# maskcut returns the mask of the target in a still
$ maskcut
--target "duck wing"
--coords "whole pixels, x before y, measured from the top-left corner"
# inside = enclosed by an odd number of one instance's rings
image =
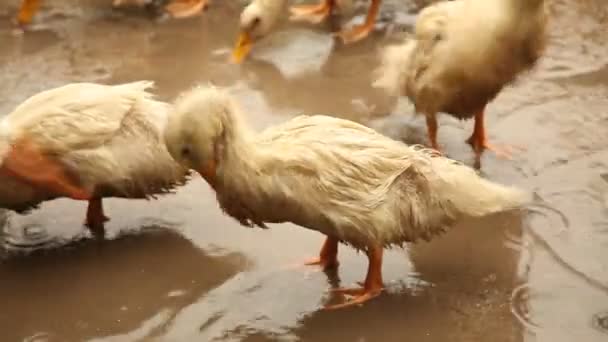
[[[87,83],[76,83],[42,92],[33,96],[20,105],[7,118],[5,127],[9,127],[11,137],[13,141],[25,138],[50,153],[62,154],[70,151],[95,148],[104,144],[110,140],[120,131],[124,118],[130,113],[137,102],[153,96],[147,90],[153,86],[153,82],[147,81],[142,81],[113,86]]]

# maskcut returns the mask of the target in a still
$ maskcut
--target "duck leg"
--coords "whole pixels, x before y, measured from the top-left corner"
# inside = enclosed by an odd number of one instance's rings
[[[40,5],[40,0],[21,0],[21,4],[16,20],[17,24],[22,27],[26,25],[30,24]]]
[[[34,187],[43,189],[53,194],[67,197],[78,200],[89,200],[91,196],[89,192],[84,189],[75,181],[73,176],[69,173],[61,163],[45,155],[32,143],[24,139],[12,146],[6,156],[0,169],[1,172],[16,178]]]
[[[291,16],[289,20],[300,21],[307,21],[314,24],[318,24],[327,18],[331,13],[335,5],[335,0],[321,0],[318,4],[312,5],[295,5],[290,7]]]
[[[185,18],[194,16],[202,12],[207,6],[209,0],[173,0],[167,5],[166,5],[165,9],[172,17],[177,18]]]
[[[427,114],[426,116],[427,132],[431,147],[439,152],[441,152],[441,150],[437,141],[438,125],[437,121],[436,116],[435,114]]]
[[[86,217],[85,224],[91,231],[95,237],[102,237],[105,233],[104,227],[104,223],[110,219],[104,215],[103,203],[101,198],[95,198],[89,200]]]
[[[367,254],[369,261],[368,269],[365,281],[363,287],[351,288],[343,288],[333,289],[332,292],[351,296],[355,297],[351,300],[341,304],[326,306],[325,309],[338,309],[347,307],[364,303],[378,296],[384,288],[382,277],[382,270],[383,248],[380,246],[374,246],[367,249]]]
[[[474,130],[471,136],[465,141],[471,145],[475,153],[476,159],[475,164],[479,167],[481,156],[486,149],[494,151],[499,157],[511,160],[513,148],[507,145],[500,147],[489,143],[486,136],[484,121],[484,108],[475,114],[474,120]]]
[[[338,239],[328,236],[325,241],[322,247],[320,252],[319,257],[310,259],[305,262],[305,265],[318,265],[325,269],[329,269],[337,267],[339,263],[337,259],[338,247]]]
[[[342,40],[346,44],[353,43],[363,39],[367,37],[374,27],[381,2],[381,0],[371,0],[371,4],[366,17],[364,24],[356,26],[349,30],[343,30],[337,34]]]

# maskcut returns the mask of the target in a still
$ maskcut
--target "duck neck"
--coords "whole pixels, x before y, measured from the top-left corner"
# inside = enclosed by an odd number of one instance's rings
[[[263,8],[263,12],[266,17],[264,21],[266,22],[262,25],[268,25],[265,29],[266,31],[271,29],[272,27],[276,26],[283,14],[286,9],[287,5],[287,0],[262,0],[265,2],[262,4]]]
[[[1,168],[5,157],[9,153],[10,149],[9,130],[8,120],[4,117],[0,122],[0,168]]]
[[[250,179],[255,173],[259,153],[258,153],[255,142],[255,134],[245,123],[241,122],[240,117],[236,115],[231,118],[231,122],[226,127],[224,135],[224,139],[220,144],[218,154],[217,173],[216,178],[218,186],[227,186],[242,179]]]

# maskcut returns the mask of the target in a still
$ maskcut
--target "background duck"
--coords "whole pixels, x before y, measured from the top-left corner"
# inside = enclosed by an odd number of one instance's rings
[[[287,0],[253,0],[246,6],[241,13],[239,21],[239,35],[232,54],[232,60],[236,63],[241,63],[249,54],[253,46],[254,42],[266,36],[275,26],[279,20],[286,6]]]
[[[248,55],[255,41],[259,40],[272,31],[279,21],[286,8],[287,0],[252,0],[250,4],[245,7],[241,13],[239,22],[240,30],[239,36],[233,51],[232,60],[236,63],[241,63]],[[352,0],[323,0],[319,5],[299,5],[290,7],[292,14],[291,19],[295,21],[306,20],[310,22],[317,23],[323,20],[332,12],[334,8],[346,8],[350,6]],[[372,0],[372,6],[371,6],[364,25],[357,26],[349,30],[344,30],[338,33],[345,43],[351,43],[359,40],[365,38],[374,27],[375,21],[381,0]]]
[[[96,233],[103,233],[103,222],[107,219],[103,213],[102,198],[107,197],[138,198],[145,199],[167,192],[186,181],[187,171],[175,162],[167,152],[161,135],[167,120],[168,104],[153,100],[147,89],[153,86],[152,82],[142,81],[114,86],[88,83],[75,83],[42,92],[29,98],[0,122],[0,207],[24,212],[44,201],[61,197],[89,201],[85,223]]]
[[[155,5],[159,2],[169,14],[174,17],[179,18],[191,17],[199,13],[205,9],[209,0],[172,0],[166,5],[167,1],[161,0],[113,0],[112,5],[115,7],[130,5],[142,6]],[[40,6],[41,0],[22,0],[16,20],[17,24],[22,27],[30,24],[33,18]]]
[[[467,141],[474,149],[476,156],[476,164],[479,165],[482,152],[486,149],[492,149],[502,156],[510,157],[510,148],[500,149],[490,144],[487,139],[484,124],[484,113],[486,105],[496,97],[503,87],[514,81],[519,74],[532,68],[540,57],[544,49],[546,38],[545,32],[546,22],[544,0],[457,0],[437,3],[423,9],[418,16],[414,35],[400,45],[387,47],[384,52],[376,86],[384,88],[393,94],[403,93],[413,102],[417,111],[425,115],[431,146],[438,150],[436,113],[446,112],[460,119],[475,118],[474,132]]]
[[[215,190],[222,210],[245,226],[266,228],[266,223],[290,222],[328,235],[319,258],[308,263],[331,267],[337,265],[338,241],[365,251],[370,262],[363,288],[336,290],[356,297],[353,301],[329,308],[336,308],[364,302],[378,295],[383,287],[381,271],[383,248],[429,239],[451,227],[459,220],[469,217],[477,217],[521,206],[529,196],[518,190],[496,184],[481,178],[469,167],[441,156],[433,150],[409,146],[384,136],[369,128],[351,121],[325,116],[301,116],[256,134],[244,123],[236,103],[222,90],[204,86],[186,93],[177,100],[165,130],[165,141],[170,154],[181,164],[200,173]]]
[[[314,23],[318,23],[324,20],[333,12],[336,7],[344,7],[350,5],[353,0],[321,0],[317,5],[295,5],[290,8],[291,15],[292,20],[302,20]],[[374,28],[382,0],[372,0],[363,25],[357,25],[350,29],[344,29],[336,35],[341,38],[344,43],[352,43],[366,38]]]

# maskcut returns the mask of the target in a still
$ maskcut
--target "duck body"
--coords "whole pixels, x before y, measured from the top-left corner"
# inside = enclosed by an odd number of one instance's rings
[[[148,199],[171,190],[185,183],[188,171],[173,161],[162,142],[161,134],[167,121],[168,104],[154,100],[148,90],[154,83],[146,81],[117,85],[104,85],[88,83],[75,83],[42,92],[29,98],[0,122],[0,154],[2,162],[0,169],[0,207],[20,211],[31,209],[43,201],[61,197],[97,201],[109,197]],[[45,181],[35,178],[48,172]],[[25,153],[28,161],[19,161]],[[73,189],[79,189],[78,194],[74,196]]]
[[[377,294],[382,285],[379,271],[383,248],[421,240],[429,240],[464,218],[477,217],[519,207],[527,200],[527,194],[516,189],[496,184],[479,177],[473,169],[422,147],[412,147],[386,137],[367,127],[350,121],[327,116],[301,116],[257,134],[251,131],[241,121],[236,106],[228,96],[215,89],[194,90],[177,101],[164,135],[170,153],[181,164],[198,171],[215,190],[221,209],[244,225],[266,227],[266,223],[290,222],[324,234],[328,237],[317,264],[336,264],[337,244],[341,242],[366,252],[370,260],[370,268],[360,300],[366,300]]]
[[[513,2],[508,0],[462,0],[438,3],[423,10],[420,15],[416,29],[416,38],[412,43],[418,45],[412,48],[410,74],[406,77],[405,93],[421,112],[445,112],[461,119],[471,118],[489,102],[495,98],[505,85],[512,83],[520,73],[531,69],[540,57],[544,46],[544,38],[545,18],[544,11],[529,11],[519,10]],[[483,17],[467,18],[467,13],[483,13]],[[446,85],[438,89],[438,85]]]
[[[374,85],[387,89],[391,94],[405,94],[415,105],[416,111],[426,115],[431,143],[437,147],[431,123],[435,120],[436,113],[444,112],[460,119],[474,118],[482,123],[485,106],[495,98],[505,86],[511,84],[520,74],[533,68],[544,51],[546,19],[543,0],[456,0],[436,3],[422,10],[417,20],[414,35],[400,45],[388,47],[384,52],[382,64],[378,71],[380,76]],[[484,138],[479,131],[476,137]],[[482,124],[476,130],[484,129]]]
[[[373,242],[387,247],[423,239],[428,241],[435,235],[444,231],[461,218],[483,216],[491,212],[503,210],[504,205],[517,203],[502,202],[506,198],[513,197],[516,192],[489,182],[477,176],[473,170],[452,160],[441,157],[433,150],[409,146],[385,137],[373,130],[353,122],[326,116],[298,116],[284,124],[270,128],[253,138],[246,146],[253,147],[244,154],[227,151],[223,163],[219,163],[214,184],[221,206],[228,214],[249,225],[258,225],[264,227],[264,223],[290,222],[332,236],[358,249],[365,249]],[[254,156],[243,161],[243,156]],[[252,204],[266,203],[261,206]]]

